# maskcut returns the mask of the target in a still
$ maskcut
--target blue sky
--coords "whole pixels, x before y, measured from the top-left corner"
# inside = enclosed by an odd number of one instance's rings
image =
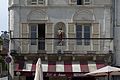
[[[8,0],[0,0],[0,33],[1,35],[1,31],[8,31]]]

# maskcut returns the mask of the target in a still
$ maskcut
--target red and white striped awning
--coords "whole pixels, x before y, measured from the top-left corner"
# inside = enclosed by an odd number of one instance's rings
[[[81,72],[90,72],[96,70],[105,66],[105,64],[98,62],[94,62],[90,61],[86,62],[74,61],[70,62],[56,61],[58,62],[53,61],[55,62],[50,61],[48,62],[42,62],[42,68],[43,72],[78,72],[76,73]],[[15,69],[14,71],[27,71],[27,72],[31,71],[35,71],[36,65],[37,64],[33,63],[24,62],[24,64],[22,63],[23,64],[19,63],[16,63],[15,66],[14,70]]]

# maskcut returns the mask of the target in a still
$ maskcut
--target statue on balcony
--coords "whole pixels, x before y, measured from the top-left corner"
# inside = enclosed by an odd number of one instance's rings
[[[63,44],[63,42],[64,32],[62,28],[59,28],[58,31],[58,35],[57,33],[58,37],[58,45],[62,46]]]

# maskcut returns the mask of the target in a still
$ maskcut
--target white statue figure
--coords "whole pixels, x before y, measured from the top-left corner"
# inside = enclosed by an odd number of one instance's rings
[[[58,36],[59,40],[58,43],[59,45],[63,45],[63,43],[64,31],[63,32],[62,28],[59,28],[58,32]]]

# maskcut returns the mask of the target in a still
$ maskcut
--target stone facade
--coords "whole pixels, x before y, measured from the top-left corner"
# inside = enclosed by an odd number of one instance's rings
[[[76,31],[75,25],[76,23],[80,23],[85,24],[83,23],[88,23],[92,24],[91,32],[91,36],[94,38],[111,38],[112,33],[111,18],[111,0],[100,1],[98,0],[90,0],[90,5],[76,5],[71,2],[67,0],[63,0],[59,2],[59,0],[57,1],[52,0],[46,1],[45,2],[46,4],[41,6],[39,5],[34,5],[28,4],[26,0],[20,0],[22,1],[17,0],[13,0],[13,2],[10,2],[9,8],[10,16],[10,29],[13,33],[14,34],[13,37],[16,38],[30,37],[30,33],[29,24],[36,23],[36,24],[41,23],[45,23],[45,38],[54,38],[55,36],[55,25],[60,22],[62,22],[65,26],[65,32],[66,38],[75,38],[76,36]],[[19,40],[16,40],[14,44],[15,45],[11,45],[13,49],[14,49],[21,52],[23,47],[20,47],[20,45],[22,45]],[[32,52],[34,53],[37,52],[37,48],[35,51],[36,46],[34,44],[33,46],[29,43],[23,46],[28,47],[27,53]],[[55,42],[53,41],[52,41],[48,43],[46,42],[45,46],[46,50],[51,48],[51,50],[49,51],[53,52],[54,50],[54,46],[49,44],[49,43],[53,44]],[[102,48],[108,50],[108,46],[110,45],[109,42],[105,42],[105,46]],[[101,46],[99,42],[97,44],[99,47],[97,50],[103,50],[99,48]],[[26,29],[27,31],[22,32],[22,26],[24,26],[24,30]],[[94,44],[91,44],[90,47],[93,47],[92,50],[94,49]],[[69,46],[69,44],[68,42],[66,46],[68,46]],[[112,51],[112,44],[111,46],[110,46]],[[70,32],[69,32],[70,30],[74,30]],[[25,35],[20,35],[22,34],[27,34]],[[66,51],[68,48],[66,47]],[[96,28],[93,27],[97,26],[96,27]],[[73,44],[76,46],[74,43]],[[93,43],[95,43],[94,41]],[[69,27],[70,26],[72,27]]]
[[[73,54],[78,54],[78,55],[90,53],[95,53],[95,55],[89,57],[92,57],[92,60],[96,60],[96,54],[98,54],[97,56],[100,61],[105,61],[106,63],[106,60],[102,60],[105,59],[107,55],[107,60],[108,62],[109,56],[108,56],[109,51],[113,51],[113,40],[112,42],[113,35],[111,19],[112,17],[111,11],[112,1],[110,0],[88,0],[88,2],[84,0],[78,0],[80,1],[74,0],[35,0],[37,1],[31,0],[10,0],[9,3],[9,28],[11,32],[11,43],[11,49],[9,50],[14,50],[19,54],[26,59],[30,59],[30,58],[26,56],[34,55],[35,58],[38,57],[38,52],[41,56],[43,55],[45,59],[41,59],[44,60],[48,60],[46,61],[52,60],[56,60],[56,57],[58,57],[58,60],[67,60],[67,59],[71,61],[74,60],[81,60],[85,58],[78,58],[72,56],[72,54],[70,60],[69,57],[64,59],[60,57],[58,56],[60,55],[54,56],[52,57],[47,55],[47,56],[41,53],[53,54],[54,55],[55,54],[69,52]],[[63,39],[58,40],[58,29],[62,29],[64,33],[63,38]],[[77,30],[77,26],[83,27],[82,28],[82,29],[78,31],[81,35],[77,35]],[[92,38],[89,40],[84,40],[84,38]],[[100,57],[101,54],[105,54],[105,56],[104,57]],[[84,27],[90,27],[86,29]],[[89,30],[86,33],[85,30]],[[89,35],[85,36],[85,33]],[[9,70],[13,71],[12,68]],[[82,40],[79,38],[83,38]]]

